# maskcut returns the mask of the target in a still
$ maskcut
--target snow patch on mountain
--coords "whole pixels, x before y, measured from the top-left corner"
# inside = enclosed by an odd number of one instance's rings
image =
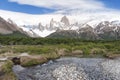
[[[33,33],[34,31],[37,35],[38,33],[40,37],[45,37],[49,35],[50,35],[50,34],[55,32],[55,30],[49,31],[47,30],[41,31],[37,29],[33,30]]]

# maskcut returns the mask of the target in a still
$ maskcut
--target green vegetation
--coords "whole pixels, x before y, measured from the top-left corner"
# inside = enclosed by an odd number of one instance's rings
[[[61,50],[62,49],[66,50],[61,52],[66,55],[71,54],[72,54],[72,52],[76,50],[80,50],[83,51],[83,57],[102,57],[109,53],[115,54],[119,54],[120,52],[120,44],[119,46],[120,41],[118,40],[112,41],[96,40],[95,41],[76,39],[60,38],[33,38],[23,37],[25,38],[21,37],[0,37],[0,41],[1,45],[2,45],[4,46],[0,48],[0,53],[10,52],[17,53],[22,53],[26,52],[33,55],[33,54],[42,55],[44,54],[45,55],[49,56],[49,53],[52,58],[51,54],[52,55],[53,53],[54,57],[59,55],[57,55]]]
[[[47,59],[43,57],[35,57],[37,58],[32,57],[28,57],[24,56],[25,57],[21,57],[21,66],[28,67],[40,64],[47,62]]]
[[[0,37],[29,37],[23,33],[20,33],[19,31],[15,31],[11,34],[0,34]]]
[[[10,73],[12,70],[13,63],[10,61],[6,61],[6,62],[3,66],[2,64],[2,69],[4,73]]]
[[[13,64],[12,62],[8,60],[9,61],[7,61],[2,65],[0,69],[1,69],[0,72],[3,74],[0,76],[0,80],[17,80],[15,75],[12,70]]]

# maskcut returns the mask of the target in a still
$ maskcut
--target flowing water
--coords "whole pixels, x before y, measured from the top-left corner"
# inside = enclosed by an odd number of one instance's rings
[[[115,60],[111,60],[99,58],[79,58],[71,57],[69,58],[65,57],[67,58],[62,58],[52,61],[50,61],[41,65],[33,66],[35,67],[24,68],[18,65],[15,65],[13,68],[13,70],[17,76],[19,80],[120,80],[120,59]]]

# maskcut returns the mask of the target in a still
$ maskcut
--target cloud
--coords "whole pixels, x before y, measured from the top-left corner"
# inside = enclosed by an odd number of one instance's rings
[[[55,10],[55,11],[50,13],[54,14],[58,13],[56,14],[74,14],[76,15],[88,13],[88,14],[90,13],[94,13],[92,14],[97,13],[103,13],[104,15],[104,12],[117,13],[115,12],[119,13],[118,12],[120,13],[120,11],[118,10],[113,9],[109,8],[106,7],[106,6],[102,1],[98,0],[9,0],[9,2],[15,2],[19,4],[31,5],[34,6],[46,8]]]
[[[53,9],[59,10],[64,9],[84,9],[82,8],[87,9],[103,9],[104,8],[104,4],[102,2],[94,0],[8,0],[11,2],[16,2],[20,4],[25,4],[39,7],[43,7]]]
[[[51,14],[44,14],[40,15],[42,14],[38,15],[30,14],[18,12],[9,11],[5,10],[0,10],[0,17],[5,18],[3,19],[8,20],[9,17],[12,21],[13,20],[16,24],[17,22],[17,25],[39,25],[37,24],[41,22],[44,26],[45,25],[50,22],[50,21],[53,17],[56,21],[60,21],[58,20],[64,15],[58,14],[59,15]]]
[[[19,26],[24,25],[38,25],[38,23],[40,23],[45,26],[45,25],[50,23],[50,21],[52,18],[56,21],[60,21],[61,19],[64,15],[62,14],[43,14],[37,15],[33,14],[29,14],[17,12],[8,11],[4,10],[0,10],[0,17],[4,18],[6,20],[9,18],[19,25]],[[83,14],[77,15],[67,15],[67,16],[70,21],[70,23],[78,22],[82,23],[83,21],[83,23],[87,21],[93,20],[94,21],[98,20],[98,21],[113,20],[120,20],[120,12],[114,12],[110,11],[112,12],[101,12],[97,13],[97,12],[93,14],[93,13],[88,12],[87,14],[87,12],[83,12]]]
[[[68,15],[72,22],[76,21],[80,22],[93,19],[96,20],[109,20],[113,19],[115,20],[120,19],[120,11],[118,10],[116,10],[108,8],[105,7],[105,4],[104,4],[98,0],[9,0],[9,2],[16,2],[20,4],[25,4],[34,6],[48,8],[57,10],[55,12],[48,14],[42,14],[38,15],[32,14],[27,14],[19,12],[14,12],[10,11],[0,10],[0,16],[1,16],[6,19],[9,18],[10,18],[15,21],[18,25],[22,25],[26,24],[27,25],[31,25],[38,24],[40,22],[45,25],[50,22],[50,21],[52,18],[59,21],[63,15],[64,14],[71,13],[72,15],[73,16]]]

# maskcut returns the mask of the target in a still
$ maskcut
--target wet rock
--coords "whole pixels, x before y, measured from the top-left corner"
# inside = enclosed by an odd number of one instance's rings
[[[20,63],[20,58],[18,57],[14,57],[13,56],[12,61],[14,64],[15,65],[20,65],[21,61]]]
[[[14,72],[19,72],[24,70],[25,68],[19,65],[14,65],[13,68],[12,68]]]

